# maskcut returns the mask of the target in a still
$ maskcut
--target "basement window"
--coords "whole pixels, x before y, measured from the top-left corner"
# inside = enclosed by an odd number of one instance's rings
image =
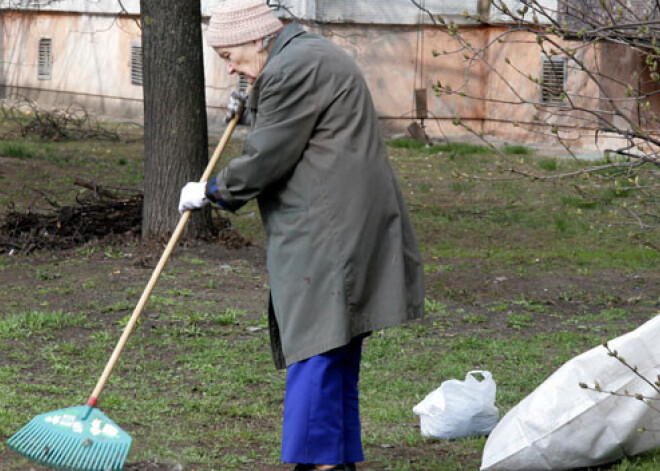
[[[552,58],[542,57],[542,63],[541,86],[541,102],[545,104],[558,106],[564,104],[565,96],[565,90],[567,70],[567,61],[565,57]]]
[[[143,61],[142,48],[141,44],[133,44],[131,47],[130,65],[131,69],[131,84],[138,86],[143,86]]]
[[[48,80],[52,78],[52,39],[48,38],[41,38],[39,42],[38,65],[38,79],[43,80]]]

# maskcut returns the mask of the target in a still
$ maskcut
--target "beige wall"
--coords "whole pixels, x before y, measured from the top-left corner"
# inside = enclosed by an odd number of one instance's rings
[[[142,116],[142,88],[131,84],[130,65],[130,52],[132,43],[141,41],[135,20],[110,16],[73,15],[54,13],[28,13],[6,12],[0,15],[1,47],[0,82],[6,86],[6,96],[15,93],[35,99],[46,104],[72,105],[76,104],[87,108],[94,113],[140,120]],[[42,80],[38,78],[38,50],[40,38],[52,38],[53,59],[51,79]]]

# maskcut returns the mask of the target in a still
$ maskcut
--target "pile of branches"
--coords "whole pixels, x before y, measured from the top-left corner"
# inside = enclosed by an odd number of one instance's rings
[[[77,198],[77,206],[62,206],[45,198],[53,209],[49,211],[18,211],[10,209],[0,221],[0,253],[27,254],[41,250],[61,250],[74,248],[96,240],[138,239],[141,233],[142,221],[143,193],[136,191],[121,189],[112,189],[77,179],[73,183],[90,190]],[[214,221],[217,231],[210,240],[214,240],[231,249],[237,249],[251,245],[250,241],[244,238],[231,228],[231,221],[218,214]]]
[[[107,129],[103,126],[84,109],[78,109],[72,108],[47,110],[39,107],[32,101],[26,98],[22,98],[12,106],[4,105],[0,110],[0,119],[14,123],[21,136],[35,136],[43,140],[55,141],[67,139],[79,140],[92,139],[111,141],[120,141],[120,136],[117,132]]]
[[[0,253],[21,253],[28,254],[36,250],[53,249],[66,249],[80,246],[87,242],[115,235],[125,235],[138,236],[141,230],[143,194],[139,193],[132,194],[127,197],[120,197],[107,189],[96,187],[87,183],[76,181],[80,185],[93,187],[97,191],[87,194],[93,196],[78,200],[78,206],[59,206],[51,202],[55,209],[49,212],[39,212],[10,210],[0,225]]]

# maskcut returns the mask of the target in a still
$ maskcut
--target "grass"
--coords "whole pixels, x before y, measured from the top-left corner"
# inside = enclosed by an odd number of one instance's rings
[[[486,146],[457,142],[429,145],[410,138],[398,138],[388,140],[388,145],[395,148],[406,149],[413,149],[426,154],[436,154],[441,152],[460,156],[469,155],[494,154],[494,150]]]
[[[500,150],[506,154],[515,155],[530,155],[534,154],[533,149],[522,145],[504,145]]]
[[[487,147],[452,142],[428,147],[411,140],[390,140],[388,149],[421,244],[425,279],[425,320],[375,333],[366,341],[361,375],[362,415],[367,462],[360,471],[477,470],[485,437],[440,442],[422,437],[411,408],[448,378],[464,378],[467,370],[489,369],[497,384],[497,406],[504,415],[568,359],[634,327],[656,313],[660,296],[660,253],[633,238],[624,210],[637,202],[624,185],[616,191],[599,181],[578,181],[598,196],[588,200],[575,190],[575,181],[541,182],[508,179],[499,156]],[[250,258],[250,251],[209,250],[180,247],[155,290],[136,331],[129,342],[102,398],[102,409],[134,437],[129,463],[156,458],[199,470],[289,469],[278,464],[284,373],[272,368],[266,310],[268,291],[266,271],[262,258]],[[5,307],[0,317],[0,469],[11,471],[29,469],[30,464],[6,450],[5,439],[38,413],[83,403],[97,380],[150,274],[125,256],[135,248],[101,243],[62,255],[0,256],[0,299]],[[26,146],[18,158],[49,166],[44,184],[54,191],[66,187],[77,170],[107,185],[138,185],[142,182],[140,144],[90,142]],[[548,172],[581,168],[582,163],[545,157],[524,146],[506,146],[499,150],[507,155],[524,157],[524,168]],[[233,227],[259,247],[265,239],[256,204],[252,202],[229,217]],[[659,452],[617,462],[605,470],[658,470]],[[58,163],[68,157],[71,166],[57,175]],[[240,143],[232,142],[230,156],[239,153]]]
[[[558,164],[558,163],[556,158],[543,158],[538,161],[538,167],[543,170],[549,171],[553,171],[557,170]]]
[[[33,311],[28,311],[7,315],[0,319],[0,339],[12,339],[17,340],[24,339],[39,335],[43,336],[52,335],[53,331],[60,330],[66,327],[83,325],[85,321],[85,316],[80,314],[73,315],[73,314],[60,311]]]
[[[496,153],[494,149],[484,145],[479,145],[460,142],[450,142],[439,144],[428,145],[414,139],[405,137],[391,139],[387,141],[388,145],[394,148],[414,150],[428,154],[446,153],[455,156],[491,155]],[[531,155],[535,152],[531,148],[521,145],[505,145],[499,150],[505,154],[514,155]]]
[[[0,155],[17,158],[26,159],[30,159],[38,156],[41,152],[39,153],[40,147],[34,144],[30,143],[4,141],[0,141]]]
[[[0,142],[0,156],[10,157],[25,160],[41,160],[54,163],[60,166],[67,165],[74,163],[69,153],[62,150],[60,145],[50,142],[30,141],[11,139],[2,139]]]

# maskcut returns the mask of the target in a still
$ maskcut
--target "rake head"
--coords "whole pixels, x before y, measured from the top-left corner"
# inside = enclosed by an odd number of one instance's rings
[[[121,471],[132,442],[132,438],[99,410],[88,405],[69,408],[38,415],[24,427],[7,441],[10,448],[23,455],[44,465],[60,469],[80,471]]]

